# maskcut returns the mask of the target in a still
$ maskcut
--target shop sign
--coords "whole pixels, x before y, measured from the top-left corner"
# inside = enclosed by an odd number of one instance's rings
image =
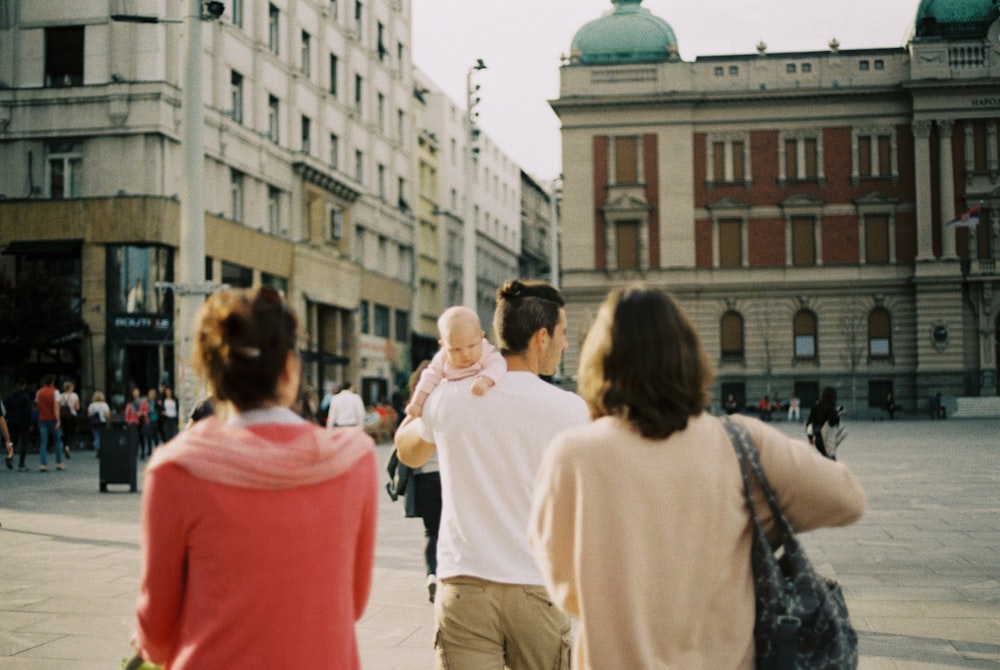
[[[161,342],[172,339],[173,321],[170,315],[154,314],[136,314],[120,314],[112,316],[111,325],[115,336],[123,339],[135,341],[150,341]]]

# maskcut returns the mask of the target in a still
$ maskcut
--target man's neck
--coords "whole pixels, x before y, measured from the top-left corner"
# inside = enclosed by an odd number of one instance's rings
[[[539,367],[534,357],[527,354],[505,354],[504,356],[507,366],[507,370],[511,372],[515,371],[530,372],[537,375],[539,374]]]

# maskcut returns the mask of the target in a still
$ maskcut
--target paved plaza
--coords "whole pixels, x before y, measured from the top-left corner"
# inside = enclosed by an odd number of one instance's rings
[[[868,510],[858,525],[803,535],[804,544],[819,571],[840,578],[861,643],[861,670],[945,668],[1000,668],[1000,420],[913,420],[892,422],[852,422],[840,455],[862,479],[868,496]],[[37,456],[28,457],[33,472],[0,471],[0,667],[11,670],[110,670],[129,654],[128,642],[139,575],[139,494],[129,493],[127,486],[111,486],[109,493],[98,492],[98,468],[92,452],[75,452],[66,472],[37,473]],[[433,667],[432,639],[433,615],[424,587],[421,522],[402,517],[402,506],[382,495],[373,596],[358,629],[363,667],[367,670],[426,670]],[[784,430],[801,435],[801,426],[777,423]],[[388,460],[390,445],[378,447],[381,462]]]

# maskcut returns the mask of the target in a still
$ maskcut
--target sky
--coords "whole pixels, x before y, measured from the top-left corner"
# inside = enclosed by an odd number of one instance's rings
[[[475,74],[474,81],[480,85],[479,126],[511,159],[537,180],[544,182],[561,174],[559,120],[547,102],[558,97],[560,56],[568,55],[573,36],[579,28],[614,8],[609,0],[412,0],[413,59],[417,67],[452,100],[464,108],[467,70],[481,57],[488,68]],[[692,62],[697,56],[756,53],[756,45],[763,40],[771,52],[825,50],[834,36],[843,49],[905,46],[911,31],[920,0],[644,0],[642,6],[669,23],[677,37],[681,59]]]

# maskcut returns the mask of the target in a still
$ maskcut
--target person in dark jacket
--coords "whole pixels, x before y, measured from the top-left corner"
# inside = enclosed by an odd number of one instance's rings
[[[840,414],[837,405],[837,392],[835,388],[829,386],[824,388],[821,394],[820,401],[813,406],[807,421],[807,425],[811,430],[813,443],[821,454],[835,460],[835,458],[824,443],[822,428],[825,423],[832,427],[838,425],[840,421]]]
[[[25,461],[29,444],[29,429],[31,422],[32,400],[26,389],[26,382],[22,377],[16,380],[15,389],[9,393],[5,401],[7,412],[7,422],[14,448],[18,455],[18,470],[22,471],[26,469]]]

